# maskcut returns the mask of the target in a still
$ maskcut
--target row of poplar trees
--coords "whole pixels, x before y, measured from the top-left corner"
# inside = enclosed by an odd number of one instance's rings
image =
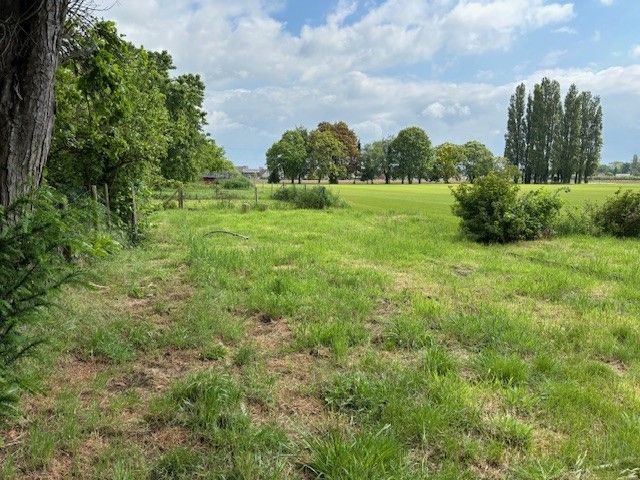
[[[599,96],[594,96],[588,91],[580,92],[575,85],[571,85],[562,103],[560,82],[545,77],[540,83],[535,85],[532,93],[527,94],[525,84],[520,84],[511,98],[508,113],[507,131],[505,135],[505,157],[520,169],[523,183],[569,183],[573,180],[576,183],[586,182],[595,173],[600,161],[602,145],[602,123],[603,115]]]

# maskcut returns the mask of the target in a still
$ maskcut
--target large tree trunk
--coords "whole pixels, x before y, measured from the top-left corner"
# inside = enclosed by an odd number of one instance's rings
[[[7,206],[30,189],[39,185],[50,147],[54,117],[54,85],[61,39],[68,0],[0,0],[0,205]]]

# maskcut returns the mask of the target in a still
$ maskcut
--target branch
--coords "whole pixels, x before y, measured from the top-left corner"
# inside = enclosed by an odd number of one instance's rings
[[[225,234],[241,238],[245,240],[249,240],[249,237],[236,233],[224,230],[214,230],[214,231],[207,233],[206,236],[211,236],[215,234]]]

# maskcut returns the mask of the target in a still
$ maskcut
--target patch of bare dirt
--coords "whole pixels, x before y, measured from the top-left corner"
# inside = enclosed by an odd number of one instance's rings
[[[439,291],[439,287],[438,285],[427,280],[416,274],[409,272],[396,272],[394,275],[394,286],[396,290],[401,291],[406,290],[415,291],[421,293],[427,297],[430,298],[436,297]]]
[[[264,408],[264,406],[252,406],[250,412],[257,423],[276,422],[281,425],[292,435],[297,435],[304,431],[318,431],[326,424],[329,414],[313,389],[319,379],[318,374],[323,370],[322,366],[329,356],[328,349],[316,349],[306,352],[286,352],[294,334],[287,320],[282,318],[272,318],[265,313],[254,316],[250,330],[251,338],[264,357],[267,371],[275,376],[274,393],[275,403],[273,408]]]
[[[460,264],[453,266],[453,270],[457,275],[465,277],[470,275],[474,273],[477,269],[476,267],[468,264]]]
[[[23,400],[24,419],[6,435],[5,447],[0,450],[0,460],[12,451],[18,450],[27,438],[31,418],[52,413],[57,399],[64,389],[77,392],[81,409],[89,409],[99,395],[99,409],[106,409],[114,397],[130,391],[136,391],[142,400],[141,406],[124,409],[118,414],[117,425],[100,427],[80,440],[77,453],[72,456],[61,449],[55,452],[54,457],[44,470],[32,472],[21,472],[21,478],[34,479],[68,479],[78,470],[84,478],[90,478],[92,467],[96,457],[108,444],[110,435],[123,436],[131,441],[154,450],[169,448],[187,441],[187,433],[179,428],[166,428],[150,431],[143,420],[146,401],[165,389],[176,379],[197,370],[209,368],[213,363],[202,360],[198,351],[167,350],[150,357],[141,354],[137,360],[122,367],[98,360],[74,355],[67,356],[54,366],[45,394],[25,396]],[[151,286],[152,293],[141,298],[122,297],[106,299],[106,307],[117,312],[125,312],[133,318],[143,318],[163,327],[173,320],[171,312],[182,307],[192,294],[192,287],[182,281],[180,274],[169,283]],[[109,379],[105,389],[97,392],[94,385],[96,377],[104,371],[114,371],[113,378]],[[169,306],[165,316],[153,309],[158,300]]]

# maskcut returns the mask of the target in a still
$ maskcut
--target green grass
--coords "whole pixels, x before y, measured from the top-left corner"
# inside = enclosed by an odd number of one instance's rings
[[[450,208],[452,200],[446,185],[347,185],[331,186],[348,202],[349,208],[320,211],[295,210],[269,201],[271,186],[259,186],[259,209],[249,191],[243,198],[203,198],[203,186],[188,192],[185,210],[171,209],[154,213],[152,236],[140,248],[123,251],[93,267],[86,287],[67,288],[55,309],[41,315],[35,331],[50,339],[24,366],[36,394],[25,397],[24,418],[6,428],[7,447],[0,449],[2,478],[52,475],[80,478],[394,479],[425,478],[620,478],[640,467],[640,245],[639,241],[577,235],[510,245],[478,245],[461,238]],[[602,200],[619,188],[614,185],[575,185],[563,197],[569,207]],[[225,230],[248,236],[248,240],[210,231]]]

